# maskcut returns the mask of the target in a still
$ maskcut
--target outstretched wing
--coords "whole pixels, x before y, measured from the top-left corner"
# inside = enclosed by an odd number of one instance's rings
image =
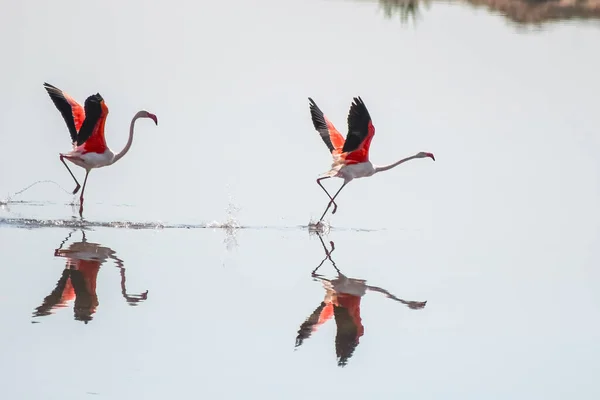
[[[84,145],[85,150],[88,152],[92,152],[103,153],[107,148],[104,135],[104,127],[107,115],[108,115],[108,109],[101,95],[98,93],[88,97],[84,103],[86,117],[78,132],[77,141],[78,146]]]
[[[63,292],[68,282],[70,277],[71,271],[70,269],[64,269],[60,278],[51,294],[45,297],[41,305],[37,307],[33,313],[34,317],[46,316],[51,314],[53,309],[57,308],[65,302],[63,298]]]
[[[333,314],[333,305],[329,303],[322,302],[304,322],[303,322],[298,331],[295,347],[299,347],[304,341],[304,340],[308,339],[311,335],[318,327],[329,319],[330,319]]]
[[[347,294],[339,294],[338,299],[339,305],[334,307],[334,315],[337,328],[336,341],[336,351],[339,366],[345,366],[359,343],[359,339],[364,333],[364,327],[360,315],[360,305],[361,297]]]
[[[375,132],[370,115],[364,103],[360,97],[355,97],[348,114],[348,133],[341,153],[348,153],[346,156],[346,161],[365,162],[369,160],[369,150],[370,144]]]
[[[315,128],[318,132],[332,154],[339,154],[343,150],[341,150],[344,145],[344,138],[329,120],[325,117],[323,113],[313,100],[313,99],[309,97],[311,117]]]
[[[361,335],[359,327],[352,317],[348,309],[340,306],[335,306],[334,311],[334,315],[337,327],[337,331],[335,341],[336,354],[338,359],[338,366],[342,367],[346,365],[353,354],[356,348],[359,343],[359,339]]]
[[[61,90],[50,84],[44,82],[44,88],[45,88],[56,107],[62,115],[67,125],[71,137],[72,143],[76,143],[77,139],[78,133],[85,119],[86,115],[83,108],[69,95]]]

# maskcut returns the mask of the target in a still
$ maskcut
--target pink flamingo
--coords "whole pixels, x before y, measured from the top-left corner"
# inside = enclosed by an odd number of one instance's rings
[[[345,366],[357,347],[361,337],[365,334],[361,316],[361,301],[363,297],[369,291],[381,293],[387,297],[401,303],[414,310],[423,309],[428,301],[408,301],[397,297],[383,288],[367,285],[364,279],[351,278],[344,275],[336,265],[331,256],[335,249],[334,242],[330,240],[331,250],[328,250],[321,236],[317,234],[325,252],[326,256],[311,274],[314,280],[320,280],[326,293],[323,301],[300,326],[296,339],[296,349],[300,346],[322,325],[333,318],[336,324],[335,348],[338,359],[338,366]],[[329,279],[316,272],[328,258],[337,273],[337,278]]]
[[[99,168],[114,164],[126,154],[132,145],[135,121],[140,118],[151,118],[157,126],[157,116],[144,110],[138,112],[134,115],[130,125],[129,139],[122,151],[116,154],[107,146],[104,135],[104,128],[108,112],[108,107],[99,93],[89,96],[84,103],[84,108],[74,100],[71,96],[52,85],[44,82],[44,87],[57,108],[63,116],[69,130],[73,147],[69,153],[60,153],[60,159],[70,173],[76,184],[73,194],[77,193],[81,186],[64,160],[66,159],[76,165],[85,169],[86,173],[80,197],[80,206],[79,213],[82,218],[84,193],[89,172],[95,168]]]
[[[369,160],[369,148],[375,132],[368,110],[360,97],[355,97],[348,114],[348,133],[345,139],[328,119],[324,115],[312,98],[309,98],[311,115],[314,126],[327,146],[333,157],[333,163],[330,170],[317,179],[317,183],[323,189],[330,199],[328,206],[318,222],[321,222],[332,204],[334,208],[332,214],[336,213],[337,207],[335,199],[344,187],[355,178],[369,177],[377,173],[391,169],[409,160],[428,157],[435,161],[434,154],[427,152],[421,152],[386,166],[374,166]],[[320,181],[334,177],[341,178],[345,181],[333,198],[322,185]]]

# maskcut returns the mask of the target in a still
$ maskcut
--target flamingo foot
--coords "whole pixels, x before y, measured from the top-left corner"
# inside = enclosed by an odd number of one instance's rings
[[[337,204],[335,202],[333,203],[334,207],[332,213],[332,215],[336,213],[337,209]]]
[[[81,186],[78,184],[77,185],[73,192],[71,193],[74,195],[78,192]]]

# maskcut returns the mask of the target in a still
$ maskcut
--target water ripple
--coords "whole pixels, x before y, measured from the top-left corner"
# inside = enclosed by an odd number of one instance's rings
[[[224,223],[220,223],[216,221],[206,223],[190,224],[183,223],[179,224],[164,223],[159,221],[150,222],[120,221],[92,221],[73,218],[71,219],[53,219],[19,218],[0,218],[0,227],[30,228],[29,229],[50,227],[53,228],[76,228],[80,229],[100,227],[103,228],[116,228],[140,230],[147,229],[221,229],[232,231],[243,229],[266,230],[266,229],[283,230],[297,230],[299,229],[313,231],[315,227],[311,224],[307,225],[285,226],[274,226],[260,225],[250,226],[240,225],[237,221],[230,219]],[[380,231],[383,229],[341,228],[328,227],[328,230],[362,232],[369,232]]]

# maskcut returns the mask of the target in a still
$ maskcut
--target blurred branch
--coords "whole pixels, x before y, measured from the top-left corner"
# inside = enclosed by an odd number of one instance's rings
[[[466,3],[474,7],[485,7],[492,12],[496,12],[515,23],[523,25],[540,24],[555,21],[560,21],[574,19],[600,19],[600,0],[442,0],[446,2]],[[407,22],[409,18],[416,20],[420,13],[421,5],[429,6],[433,0],[377,0],[383,9],[386,17],[391,18],[399,15],[402,22]]]
[[[430,0],[379,0],[379,2],[384,11],[386,17],[391,18],[399,14],[401,22],[406,23],[411,17],[413,21],[416,21],[420,13],[420,5],[423,4],[428,7],[430,3]]]

